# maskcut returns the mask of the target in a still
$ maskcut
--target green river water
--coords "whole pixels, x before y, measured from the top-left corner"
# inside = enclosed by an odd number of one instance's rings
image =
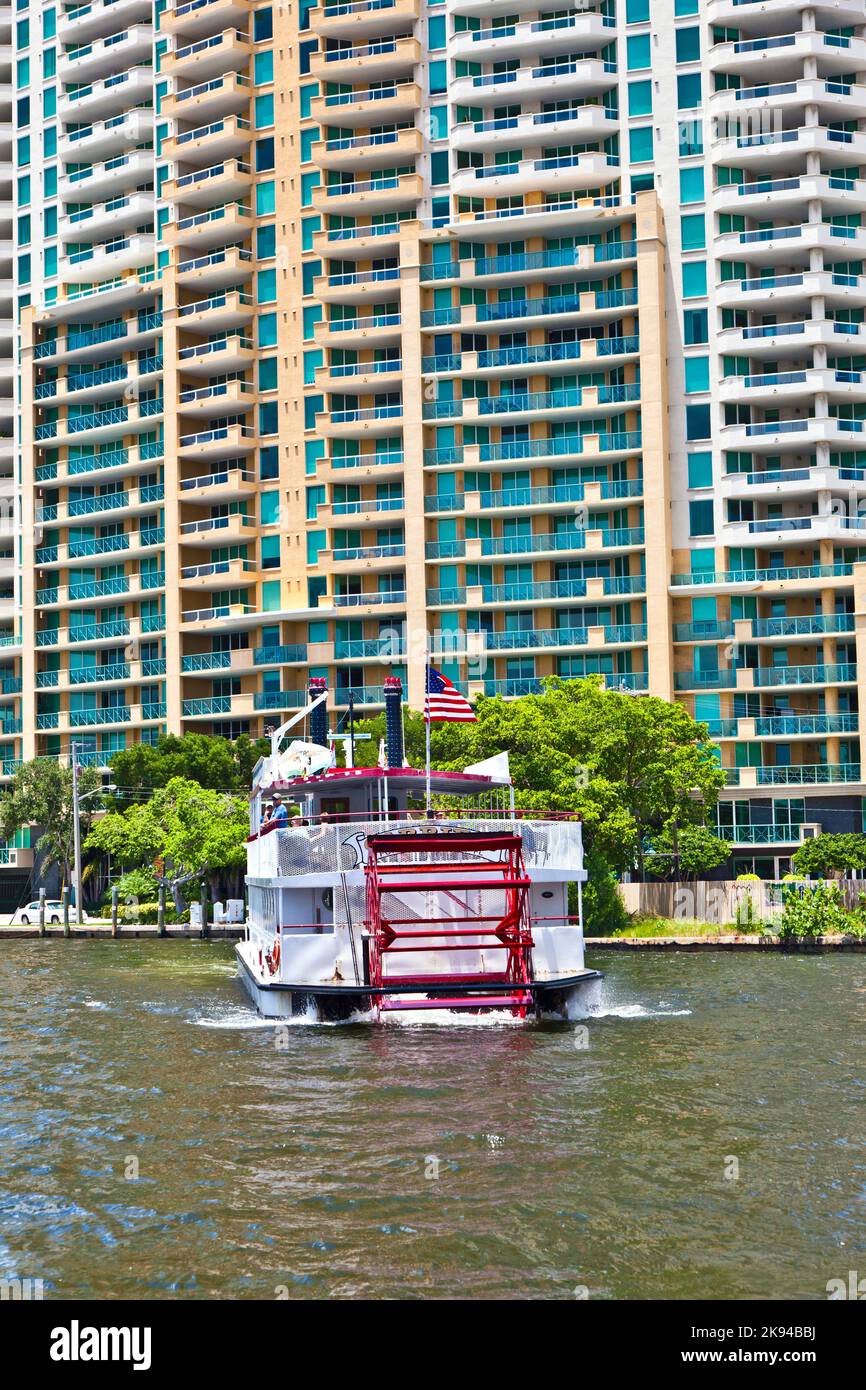
[[[588,962],[605,970],[603,1013],[585,1025],[436,1024],[274,1027],[255,1016],[235,977],[232,948],[224,943],[55,941],[4,941],[0,947],[0,1278],[42,1278],[48,1298],[494,1297],[573,1298],[826,1298],[826,1281],[866,1267],[863,1038],[866,957],[591,953]]]

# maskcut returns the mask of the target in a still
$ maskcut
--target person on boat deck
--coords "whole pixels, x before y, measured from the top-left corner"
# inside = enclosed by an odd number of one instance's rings
[[[275,794],[273,805],[268,824],[280,824],[284,826],[288,823],[288,815],[286,807],[283,803],[279,794]]]

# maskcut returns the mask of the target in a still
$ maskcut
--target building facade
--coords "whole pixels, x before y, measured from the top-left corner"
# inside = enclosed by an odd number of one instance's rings
[[[20,503],[19,610],[7,619],[11,722],[3,728],[3,775],[22,757],[81,755],[101,767],[119,747],[169,731],[257,735],[302,704],[309,675],[327,677],[336,717],[381,710],[385,676],[401,675],[411,706],[421,707],[426,653],[467,692],[520,696],[549,675],[601,674],[609,686],[683,701],[718,739],[729,781],[718,816],[742,863],[777,874],[808,827],[863,829],[859,705],[866,490],[866,8],[861,0],[610,0],[546,9],[525,0],[373,0],[271,5],[242,0],[94,0],[94,4],[27,6],[13,14],[14,187]]]

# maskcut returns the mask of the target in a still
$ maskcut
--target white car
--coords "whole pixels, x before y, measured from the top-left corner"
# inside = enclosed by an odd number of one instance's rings
[[[31,925],[39,923],[40,904],[38,900],[27,903],[18,909],[11,919],[11,924]],[[59,900],[45,900],[45,921],[49,924],[58,924],[62,921],[63,905]]]

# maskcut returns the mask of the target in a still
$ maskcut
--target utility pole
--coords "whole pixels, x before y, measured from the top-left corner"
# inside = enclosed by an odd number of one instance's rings
[[[346,762],[347,768],[354,769],[354,692],[350,689],[348,693],[349,738],[348,744],[346,746]]]
[[[75,903],[75,920],[78,925],[82,925],[81,902],[81,862],[80,817],[78,779],[78,765],[77,761],[78,745],[75,741],[71,745],[72,771],[73,818],[74,852],[74,881]]]

